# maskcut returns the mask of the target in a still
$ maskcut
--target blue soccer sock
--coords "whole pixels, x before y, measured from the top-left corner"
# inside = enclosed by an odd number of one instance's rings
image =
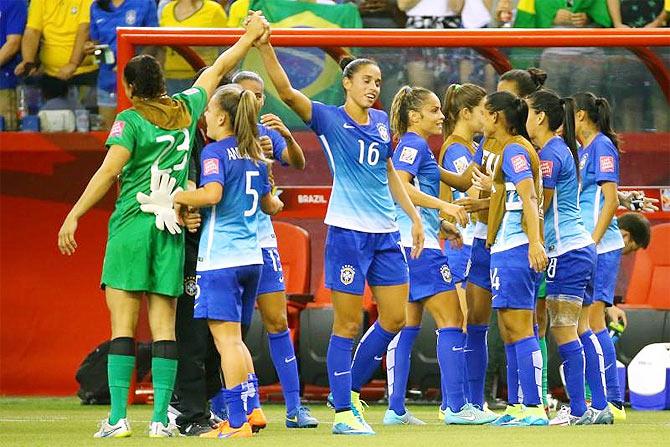
[[[468,401],[483,408],[484,400],[484,389],[488,360],[487,341],[488,325],[467,325],[466,345],[464,349],[465,364],[467,373],[466,375],[468,382],[465,387],[468,389]]]
[[[327,367],[329,379],[330,389],[333,396],[335,410],[340,411],[351,410],[351,356],[353,345],[353,339],[331,335],[327,355]]]
[[[395,336],[388,346],[387,351],[387,358],[386,362],[387,368],[388,392],[389,396],[389,408],[394,411],[397,415],[404,415],[406,411],[405,406],[405,398],[410,367],[411,351],[420,330],[420,326],[404,327],[399,334]]]
[[[516,346],[513,344],[506,344],[505,346],[507,379],[508,397],[507,401],[509,405],[515,405],[520,403],[519,388],[519,376],[516,352]]]
[[[603,352],[597,337],[590,329],[579,336],[582,343],[584,351],[586,364],[585,369],[586,372],[585,377],[591,391],[592,405],[596,410],[603,410],[607,405],[605,381],[604,360]]]
[[[273,363],[278,374],[285,402],[287,413],[300,406],[300,387],[296,357],[294,348],[291,342],[289,330],[278,333],[269,333],[268,335],[270,352]]]
[[[248,397],[248,381],[230,389],[224,389],[223,393],[228,411],[228,419],[229,423],[232,428],[238,428],[248,421],[246,417],[249,404]]]
[[[579,340],[575,340],[559,346],[559,353],[564,362],[564,372],[566,384],[566,388],[570,398],[571,415],[581,417],[587,410],[584,391],[585,385],[585,362],[583,346]]]
[[[447,406],[454,412],[459,412],[466,402],[464,390],[464,383],[465,361],[463,351],[465,343],[465,335],[460,328],[442,328],[437,331],[437,353],[441,377],[442,389],[446,391],[447,401]]]
[[[361,339],[356,350],[351,366],[351,371],[352,391],[359,392],[364,384],[368,382],[379,367],[384,354],[390,342],[397,335],[383,329],[378,321],[372,325]]]
[[[595,334],[601,346],[603,354],[605,371],[606,386],[607,396],[607,400],[611,402],[621,403],[623,400],[618,377],[618,372],[616,364],[616,353],[614,344],[607,330],[605,329]]]
[[[260,404],[259,385],[257,376],[253,372],[248,374],[247,386],[246,391],[248,396],[246,406],[247,414],[251,414],[252,411],[256,408],[260,408]]]
[[[541,404],[542,376],[542,357],[537,337],[533,336],[518,341],[514,344],[516,353],[519,381],[523,396],[522,398],[524,406],[537,406]]]

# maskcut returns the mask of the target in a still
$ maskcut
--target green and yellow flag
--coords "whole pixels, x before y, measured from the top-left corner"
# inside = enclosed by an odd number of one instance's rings
[[[566,0],[540,0],[539,2],[535,0],[519,0],[515,22],[514,26],[518,28],[552,28],[556,14],[559,9],[570,9],[573,13],[585,12],[591,19],[596,24],[602,27],[611,27],[612,23],[607,6],[606,0],[575,0],[572,7],[568,8]]]
[[[248,10],[261,10],[273,28],[362,28],[362,22],[358,9],[355,4],[328,5],[286,0],[252,0],[238,10],[231,9],[230,18],[238,22],[230,25],[238,27]],[[288,75],[293,86],[312,99],[330,104],[341,104],[344,99],[341,83],[341,71],[337,63],[323,51],[317,48],[287,48],[277,47],[276,50],[278,58]],[[289,127],[297,127],[302,125],[301,120],[284,105],[273,86],[269,82],[266,86],[266,102],[263,113],[271,111],[280,115]],[[255,71],[265,79],[269,79],[259,55],[256,51],[251,51],[243,62],[242,69]],[[238,0],[233,6],[245,2]]]

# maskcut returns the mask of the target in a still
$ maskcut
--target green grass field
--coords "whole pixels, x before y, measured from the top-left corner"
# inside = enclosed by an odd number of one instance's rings
[[[575,447],[618,446],[655,447],[670,446],[670,412],[636,412],[628,410],[628,422],[613,426],[518,428],[486,427],[447,427],[437,421],[435,406],[412,406],[409,410],[430,424],[422,427],[385,427],[380,424],[385,408],[378,405],[369,408],[365,417],[378,433],[374,437],[337,437],[330,434],[333,413],[322,404],[311,405],[313,414],[321,420],[321,426],[315,430],[288,430],[283,426],[284,407],[277,405],[268,405],[264,407],[270,423],[268,428],[250,440],[215,440],[180,437],[176,439],[149,439],[146,431],[152,407],[144,405],[131,407],[128,413],[135,433],[130,439],[94,440],[92,436],[99,421],[107,415],[106,406],[81,406],[76,398],[0,398],[0,446],[25,446],[74,447],[109,443],[126,447],[164,444],[203,445],[219,442],[232,442],[252,446],[340,446],[344,445],[385,447],[396,446],[410,447],[467,446],[485,447],[496,445],[508,447],[537,445]]]

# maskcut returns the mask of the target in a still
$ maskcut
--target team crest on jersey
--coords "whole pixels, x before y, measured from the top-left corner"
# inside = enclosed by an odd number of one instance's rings
[[[196,295],[197,289],[195,278],[191,276],[190,276],[186,278],[184,285],[184,290],[187,295],[193,297]]]
[[[444,281],[447,283],[451,283],[452,281],[452,274],[447,264],[440,266],[440,272]]]
[[[78,11],[78,10],[77,6],[73,6],[71,9],[71,13],[72,15],[76,15]]]
[[[384,123],[377,123],[377,128],[380,136],[385,142],[389,142],[390,141],[390,137],[388,129]]]
[[[132,26],[136,23],[137,15],[137,14],[135,10],[128,10],[126,14],[125,19],[125,23]]]
[[[587,153],[583,155],[583,156],[580,160],[580,165],[579,163],[580,170],[583,170],[585,167],[588,160],[588,153]]]
[[[353,266],[349,265],[345,265],[341,267],[340,276],[340,281],[345,285],[349,285],[353,282],[355,275],[355,270]]]

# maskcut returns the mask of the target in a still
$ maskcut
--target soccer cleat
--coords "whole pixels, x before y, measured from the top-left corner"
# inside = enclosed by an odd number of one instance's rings
[[[387,409],[383,421],[383,425],[426,425],[426,423],[416,417],[406,410],[403,415],[398,415],[395,411],[391,409]]]
[[[438,406],[438,420],[442,422],[444,422],[446,410],[442,409],[441,406]]]
[[[517,419],[522,414],[523,410],[522,404],[508,404],[506,408],[504,413],[491,422],[491,425],[498,426],[502,426],[507,424]]]
[[[266,428],[267,424],[267,420],[263,411],[261,407],[253,409],[251,413],[247,415],[247,420],[250,425],[253,432],[256,433],[262,429]]]
[[[176,421],[178,417],[182,414],[177,408],[172,405],[168,405],[167,413],[168,419],[168,423],[170,424],[177,425]]]
[[[621,408],[620,408],[616,405],[610,402],[608,405],[610,412],[612,413],[614,422],[622,422],[626,420],[626,413],[625,409],[621,403]]]
[[[448,425],[481,425],[491,423],[498,419],[497,415],[483,411],[479,408],[467,402],[460,410],[459,412],[453,412],[448,406],[445,412],[444,423]]]
[[[368,406],[366,402],[360,399],[360,394],[361,393],[352,391],[351,394],[351,402],[352,408],[356,409],[361,416],[365,413],[367,406]]]
[[[577,425],[610,425],[614,423],[614,417],[608,406],[601,410],[597,410],[590,406],[580,419]]]
[[[544,408],[539,406],[533,407],[524,406],[521,413],[514,420],[502,425],[505,426],[546,426],[550,423],[544,410]]]
[[[166,427],[162,422],[158,422],[152,421],[149,426],[149,437],[154,438],[173,437],[177,436],[175,432],[176,426],[169,423]]]
[[[179,428],[179,432],[181,436],[193,437],[202,435],[210,432],[216,428],[209,425],[209,420],[205,423],[194,422]]]
[[[577,423],[581,418],[576,416],[571,415],[571,411],[570,407],[566,406],[562,406],[554,418],[549,421],[549,426],[562,426],[577,425]]]
[[[109,424],[109,420],[105,419],[101,421],[99,430],[92,436],[95,438],[110,438],[115,437],[119,438],[131,436],[132,432],[129,424],[126,418],[123,418],[118,420],[116,424],[113,425]]]
[[[334,398],[332,392],[330,392],[327,397],[326,402],[326,406],[331,409],[335,409]]]
[[[220,424],[218,428],[211,431],[207,433],[201,434],[200,437],[207,438],[215,438],[219,439],[234,438],[247,438],[252,437],[253,434],[251,425],[248,422],[243,424],[242,427],[234,428],[229,425],[229,421],[225,421]]]
[[[361,417],[356,415],[354,410],[340,412],[335,414],[335,418],[333,423],[332,432],[333,434],[352,435],[374,435],[375,433],[363,420]]]
[[[311,415],[308,407],[303,406],[299,406],[287,414],[285,423],[287,428],[314,428],[318,427],[319,422],[316,418]]]

